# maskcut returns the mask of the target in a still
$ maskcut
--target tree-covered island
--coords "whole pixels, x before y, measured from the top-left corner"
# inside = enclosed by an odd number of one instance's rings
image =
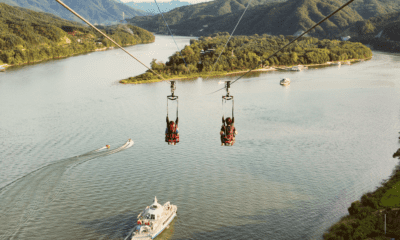
[[[190,45],[185,47],[181,52],[177,52],[168,58],[170,60],[165,63],[160,62],[155,59],[151,62],[151,69],[167,79],[181,79],[212,76],[222,76],[255,68],[255,71],[261,71],[269,68],[278,66],[309,65],[319,65],[337,61],[368,59],[372,57],[372,50],[360,43],[326,39],[322,40],[312,37],[304,37],[286,48],[275,57],[261,63],[266,58],[285,45],[295,37],[291,36],[272,36],[265,34],[261,36],[256,34],[252,36],[238,36],[232,37],[216,64],[215,63],[229,37],[229,33],[216,33],[206,37],[201,37],[197,40],[191,40]],[[159,81],[160,79],[148,69],[146,73],[120,81],[120,83],[139,83]]]
[[[78,54],[107,49],[115,45],[106,39],[99,33],[87,26],[76,22],[66,20],[47,13],[41,13],[18,7],[13,7],[0,2],[0,66],[8,66],[39,62],[45,60],[71,56]],[[106,27],[98,26],[101,30],[107,34],[119,44],[125,46],[137,44],[154,42],[155,38],[153,34],[141,28],[131,25],[122,24]]]

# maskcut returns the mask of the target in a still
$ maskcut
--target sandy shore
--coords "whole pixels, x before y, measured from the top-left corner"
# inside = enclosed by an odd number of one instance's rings
[[[220,77],[245,73],[249,71],[250,70],[244,70],[240,71],[224,73],[215,73],[214,75],[210,75],[198,74],[198,76],[187,77],[181,76],[183,77],[176,77],[164,80],[184,80],[196,79],[200,77],[204,78],[211,77]],[[371,59],[372,57],[364,59],[351,59],[340,61],[328,62],[321,64],[310,64],[302,65],[300,66],[307,67],[314,67],[323,66],[338,65],[338,63],[340,63],[344,65],[349,64],[356,62],[360,62]],[[267,67],[265,68],[252,70],[251,72],[263,72],[281,70],[288,71],[294,66],[298,66],[300,65],[286,66],[283,65],[279,66]],[[119,83],[126,84],[132,84],[151,83],[163,81],[163,80],[159,79],[155,79],[147,80],[132,82],[128,82],[128,79],[124,79],[119,81]]]

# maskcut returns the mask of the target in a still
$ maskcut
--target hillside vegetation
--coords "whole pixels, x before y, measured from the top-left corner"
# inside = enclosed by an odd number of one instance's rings
[[[276,1],[271,0],[269,1],[259,1],[255,3],[248,9],[235,33],[237,35],[267,34],[277,35],[281,34],[288,35],[292,35],[301,30],[305,30],[310,27],[335,10],[345,2],[345,0],[298,0]],[[247,1],[238,1],[228,0],[203,3],[178,8],[164,14],[174,34],[200,36],[225,31],[229,32],[233,30],[243,11],[246,5]],[[336,36],[351,25],[366,18],[396,11],[400,11],[400,0],[357,0],[345,8],[320,26],[310,35],[321,37],[332,37]],[[155,32],[169,34],[160,15],[154,16],[138,17],[128,20],[136,25]]]
[[[0,64],[7,64],[11,65],[35,62],[48,59],[70,56],[76,54],[93,51],[99,48],[103,48],[113,46],[111,42],[90,28],[78,23],[62,19],[47,13],[40,13],[22,8],[18,7],[13,7],[6,4],[0,3]],[[154,42],[154,35],[141,28],[129,25],[120,25],[118,26],[103,27],[103,31],[107,32],[111,38],[122,45],[131,45],[141,43]]]
[[[176,24],[183,23],[189,20],[197,21],[206,19],[205,24],[211,23],[214,17],[224,16],[224,15],[240,11],[241,13],[245,8],[250,0],[216,0],[214,1],[206,2],[177,8],[163,14],[168,24],[172,26]],[[157,16],[137,17],[127,20],[127,21],[150,31],[163,33],[167,33],[167,29],[161,15],[156,12]],[[287,0],[252,0],[250,6],[256,6],[270,3],[283,2]],[[196,36],[196,34],[190,31],[188,35],[192,34]],[[185,32],[184,29],[179,29],[179,33],[182,30]]]
[[[400,52],[400,11],[395,13],[386,14],[376,17],[371,18],[367,20],[357,22],[353,24],[341,34],[343,35],[348,35],[352,37],[351,41],[357,41],[362,42],[366,44],[370,44],[374,49],[395,52]]]
[[[383,185],[374,192],[370,192],[365,194],[361,197],[361,201],[354,201],[348,209],[349,215],[345,216],[337,223],[330,228],[328,233],[324,234],[324,240],[349,239],[349,240],[368,239],[380,239],[384,240],[392,238],[400,239],[400,195],[399,191],[400,185],[400,170],[396,170],[389,180],[383,183]],[[386,213],[386,236],[384,230],[384,216]]]
[[[83,1],[79,0],[63,0],[63,2],[93,24],[112,23],[119,22],[123,17],[123,11],[126,18],[131,18],[135,16],[143,16],[147,14],[141,10],[134,9],[122,3],[111,0],[87,0]],[[0,3],[5,3],[12,6],[17,6],[29,9],[34,11],[51,13],[65,19],[81,22],[82,21],[54,0],[0,0]]]
[[[285,49],[285,50],[261,65],[261,61],[288,43],[293,37],[261,35],[245,36],[236,36],[231,39],[214,68],[213,66],[221,52],[229,36],[229,33],[220,33],[206,37],[202,37],[198,40],[192,40],[190,46],[186,46],[181,52],[188,66],[186,66],[182,57],[178,52],[169,57],[169,61],[165,63],[159,62],[155,59],[151,62],[151,69],[166,78],[186,77],[207,75],[216,73],[244,71],[253,68],[262,68],[267,66],[309,64],[323,64],[329,61],[339,61],[351,59],[363,59],[371,57],[372,53],[370,49],[360,43],[343,42],[335,40],[318,40],[317,38],[307,37],[304,38]],[[148,70],[148,72],[121,82],[125,83],[158,79],[155,75]]]

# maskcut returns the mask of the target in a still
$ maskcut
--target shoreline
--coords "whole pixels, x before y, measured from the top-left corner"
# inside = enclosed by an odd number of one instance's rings
[[[358,59],[351,59],[340,61],[327,62],[322,64],[316,64],[298,65],[294,65],[284,66],[286,65],[273,66],[265,68],[251,70],[251,72],[265,72],[281,70],[282,71],[291,71],[290,68],[295,66],[314,67],[325,66],[329,66],[340,63],[343,64],[346,62],[350,62],[350,63],[366,61],[372,59],[372,57],[368,58]],[[245,73],[249,71],[249,69],[244,71],[243,70],[234,72],[228,72],[198,73],[193,76],[181,76],[183,77],[176,76],[169,78],[163,78],[166,80],[174,80],[172,81],[181,80],[192,80],[201,77],[205,78],[210,77],[221,77],[240,74]],[[164,80],[158,78],[156,79],[145,80],[132,82],[128,82],[130,78],[126,78],[128,79],[123,79],[118,81],[119,83],[124,84],[135,84],[152,83],[164,81]]]
[[[335,223],[334,223],[327,229],[323,235],[323,240],[344,239],[358,239],[358,237],[363,236],[363,239],[381,239],[383,240],[395,238],[396,239],[400,238],[400,224],[398,224],[400,220],[400,194],[398,190],[400,186],[400,162],[395,167],[388,179],[382,181],[380,186],[374,191],[363,194],[361,198],[351,203],[351,206],[348,207],[348,213]],[[393,154],[393,158],[397,158],[400,159],[400,148]]]
[[[80,53],[76,53],[66,56],[53,57],[51,58],[35,61],[28,62],[24,63],[16,64],[4,64],[0,65],[0,72],[5,72],[7,68],[11,67],[15,67],[19,66],[35,64],[47,61],[49,61],[66,58],[70,57],[77,56],[94,52],[111,50],[119,48],[120,47],[114,46],[116,47],[113,46],[109,47],[97,48],[91,51],[84,52]],[[135,44],[130,44],[122,46],[123,47],[136,46],[134,45],[153,43],[154,41],[152,42],[146,42]]]

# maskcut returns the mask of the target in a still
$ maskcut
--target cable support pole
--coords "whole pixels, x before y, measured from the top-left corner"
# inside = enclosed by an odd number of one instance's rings
[[[148,69],[153,73],[163,80],[167,80],[155,72],[154,71],[139,60],[126,50],[112,39],[102,32],[97,28],[81,16],[69,7],[66,4],[59,0],[55,0],[72,13],[86,23],[91,27],[101,34],[109,40],[115,44],[121,49],[140,63]]]
[[[269,59],[274,56],[285,48],[293,43],[318,26],[325,21],[338,12],[348,5],[354,1],[355,0],[350,0],[350,1],[346,3],[336,10],[329,15],[313,26],[299,36],[271,55],[265,59],[261,61],[261,64],[265,61]],[[238,78],[231,83],[232,84],[239,80],[250,72],[256,68],[255,66]],[[217,92],[223,89],[223,88],[211,93],[212,94]]]
[[[252,1],[253,0],[250,0],[244,11],[241,16],[235,27],[229,37],[226,43],[218,57],[212,68],[210,72],[212,72],[214,70],[215,66],[222,54],[228,43],[232,37],[236,29],[245,13],[249,6]],[[207,78],[208,80],[208,77]]]
[[[179,50],[179,48],[175,40],[171,30],[169,27],[169,25],[168,25],[164,16],[160,9],[156,0],[154,0],[159,11],[162,16],[163,19],[170,33],[177,48],[184,62],[186,67],[188,67],[188,66],[182,54],[181,50]],[[189,72],[190,74],[190,70],[189,68]]]

